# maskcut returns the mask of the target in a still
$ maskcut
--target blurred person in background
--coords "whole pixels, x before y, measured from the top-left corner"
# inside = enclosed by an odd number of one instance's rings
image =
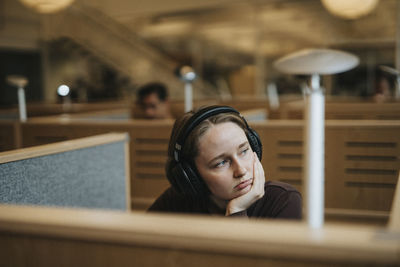
[[[138,118],[153,119],[168,119],[172,118],[170,110],[168,95],[168,91],[167,87],[163,84],[159,82],[154,82],[143,85],[139,88],[137,92],[137,99],[136,103],[139,110],[136,110],[139,112],[134,112],[134,117]]]

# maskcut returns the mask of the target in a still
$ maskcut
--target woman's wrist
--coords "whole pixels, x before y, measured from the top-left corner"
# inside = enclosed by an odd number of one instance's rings
[[[229,205],[226,207],[226,211],[225,216],[229,216],[236,213],[241,212],[246,210],[245,208],[233,207]]]

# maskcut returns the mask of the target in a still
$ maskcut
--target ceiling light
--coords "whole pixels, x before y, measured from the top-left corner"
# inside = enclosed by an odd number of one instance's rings
[[[377,6],[378,0],[321,0],[322,3],[327,10],[334,15],[347,19],[356,19],[360,17],[364,16],[368,14]]]
[[[24,5],[30,8],[35,10],[36,12],[43,13],[52,13],[57,12],[67,7],[75,1],[73,0],[20,0]]]

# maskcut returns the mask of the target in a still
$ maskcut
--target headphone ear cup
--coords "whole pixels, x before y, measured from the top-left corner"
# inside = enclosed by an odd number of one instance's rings
[[[181,194],[187,194],[193,190],[188,176],[184,169],[180,163],[176,163],[175,165],[171,167],[169,173],[167,170],[167,177],[171,184],[175,189],[175,190]]]
[[[176,162],[168,158],[166,163],[165,168],[166,175],[168,180],[172,186],[177,192],[181,193],[181,186],[178,184],[177,179],[178,181],[177,176],[179,175],[179,171]]]
[[[185,162],[181,162],[177,163],[174,161],[176,164],[167,169],[167,177],[173,187],[180,193],[185,195],[198,196],[205,194],[207,192],[207,188],[202,180],[198,176],[196,172],[192,169],[190,165]]]
[[[249,127],[248,128],[247,137],[251,146],[253,151],[256,152],[257,155],[260,161],[262,158],[262,145],[261,140],[258,135],[257,132]]]
[[[186,192],[193,196],[205,196],[208,191],[208,189],[203,180],[201,179],[196,170],[191,167],[192,166],[184,161],[180,163],[180,164],[185,174],[186,174],[188,187],[187,187],[185,192]]]

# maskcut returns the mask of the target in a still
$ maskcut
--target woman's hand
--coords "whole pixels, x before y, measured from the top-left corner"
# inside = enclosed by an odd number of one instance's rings
[[[228,204],[226,208],[226,216],[245,210],[251,206],[256,201],[264,196],[264,191],[265,177],[263,168],[255,152],[253,152],[254,156],[253,171],[253,182],[250,191],[245,194],[231,200]]]

